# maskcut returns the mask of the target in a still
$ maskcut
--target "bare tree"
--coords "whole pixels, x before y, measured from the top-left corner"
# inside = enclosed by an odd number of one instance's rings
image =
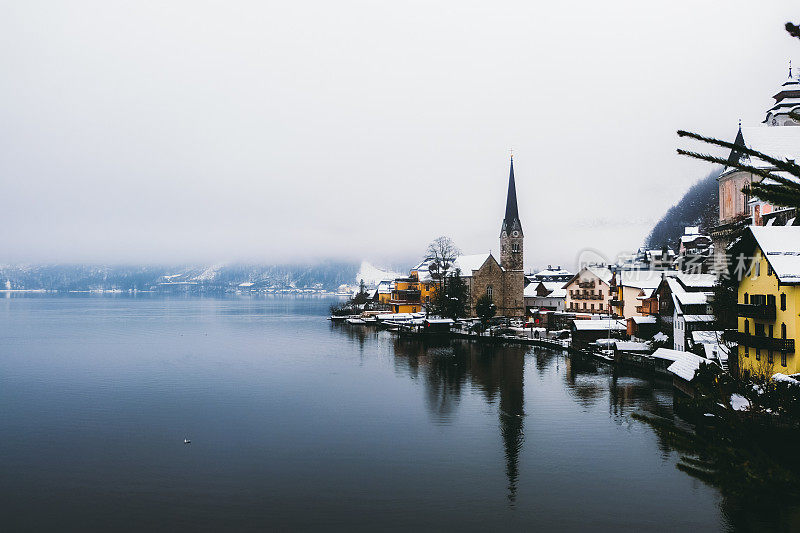
[[[430,243],[427,250],[427,257],[433,260],[429,268],[434,279],[443,280],[451,268],[453,268],[455,259],[461,254],[460,250],[449,237],[444,236],[440,236]]]

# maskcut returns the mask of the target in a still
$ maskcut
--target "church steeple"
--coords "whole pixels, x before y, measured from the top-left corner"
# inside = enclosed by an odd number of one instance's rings
[[[510,170],[506,205],[505,216],[502,224],[501,233],[501,238],[504,234],[508,235],[516,230],[520,237],[523,233],[521,223],[519,217],[513,165],[513,154],[510,163]]]

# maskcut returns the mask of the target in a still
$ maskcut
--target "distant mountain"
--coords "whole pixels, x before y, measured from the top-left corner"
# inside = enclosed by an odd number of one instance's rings
[[[700,231],[707,235],[718,220],[719,203],[718,184],[716,178],[721,174],[721,168],[714,171],[690,187],[678,203],[668,209],[665,214],[653,228],[645,242],[645,247],[651,249],[660,248],[665,244],[676,249],[686,226],[700,226]]]
[[[211,292],[238,290],[291,291],[307,290],[314,291],[335,291],[342,285],[353,285],[359,265],[355,263],[330,261],[311,264],[244,265],[240,264],[189,266],[51,265],[0,265],[0,288],[12,289],[69,291],[150,290],[160,291]]]

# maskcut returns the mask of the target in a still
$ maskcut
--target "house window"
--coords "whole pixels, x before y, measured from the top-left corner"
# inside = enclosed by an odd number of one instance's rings
[[[757,347],[755,349],[755,357],[757,361],[760,361],[760,349],[761,348]]]
[[[746,318],[744,325],[744,331],[746,335],[749,335],[750,331],[749,326],[749,322]]]
[[[749,296],[747,292],[744,295],[744,304],[749,304]]]
[[[759,323],[755,323],[755,335],[758,336],[763,337],[765,334],[764,324]]]
[[[781,326],[781,337],[782,339],[786,339],[786,327],[785,323],[782,323]]]
[[[603,294],[602,290],[598,292],[598,299],[603,299]]]
[[[775,295],[771,294],[769,295],[767,295],[767,305],[772,306],[770,307],[775,306]]]
[[[512,243],[512,252],[519,252],[519,244],[517,243]]]
[[[744,355],[745,357],[749,357],[749,347],[745,345],[744,348]]]
[[[788,366],[787,365],[787,356],[786,352],[782,352],[781,355],[781,365],[784,367]]]
[[[773,336],[773,325],[770,325],[768,326],[769,330],[769,337],[772,338]]]
[[[786,309],[786,295],[787,294],[783,293],[780,296],[780,307],[782,311],[785,311]]]
[[[591,305],[591,310],[593,313],[595,309],[595,305],[593,302]]]
[[[493,287],[490,285],[488,285],[486,291],[487,297],[491,300],[493,300]]]
[[[773,364],[774,362],[773,356],[773,352],[770,348],[768,351],[767,357],[767,361],[769,364]]]
[[[767,266],[767,275],[770,276],[772,275],[773,271],[770,263],[768,261]]]

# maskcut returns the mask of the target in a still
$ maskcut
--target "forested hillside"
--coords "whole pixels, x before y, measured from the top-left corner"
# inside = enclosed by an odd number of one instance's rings
[[[718,184],[716,180],[722,169],[718,169],[698,181],[688,190],[677,204],[671,207],[667,211],[651,231],[645,242],[646,248],[659,248],[665,244],[676,249],[686,226],[700,226],[701,232],[708,234],[713,226],[717,223],[718,211]]]

